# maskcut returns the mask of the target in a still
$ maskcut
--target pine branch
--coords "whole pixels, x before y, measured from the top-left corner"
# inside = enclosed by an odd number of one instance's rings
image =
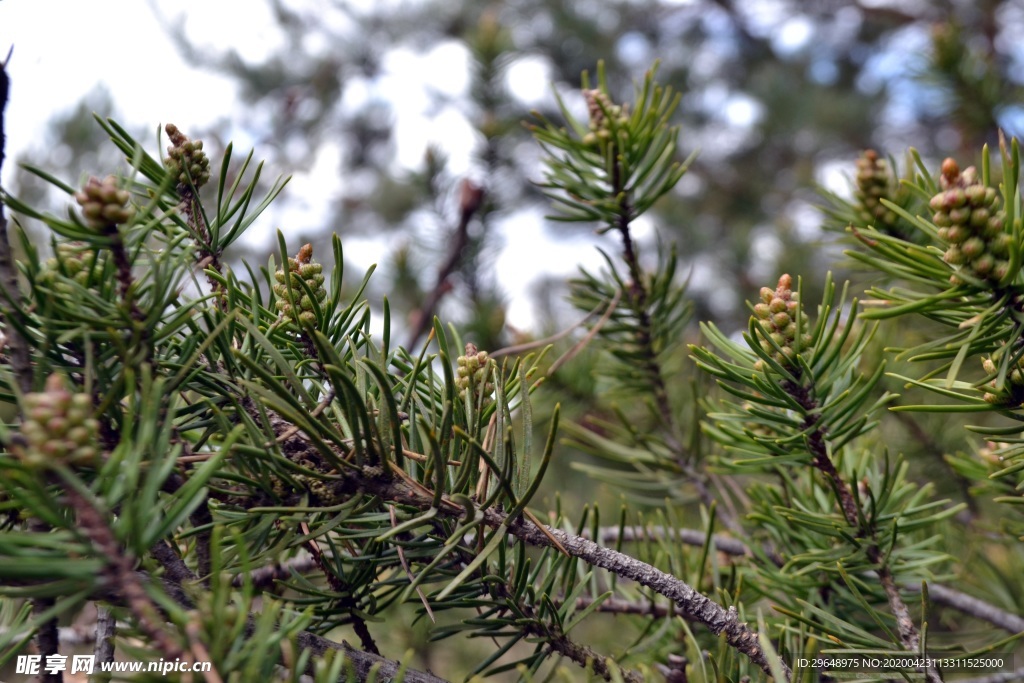
[[[95,661],[102,667],[102,663],[113,662],[115,653],[114,640],[117,630],[116,618],[111,611],[104,607],[97,606],[98,613],[96,618],[94,652]]]
[[[725,609],[684,582],[646,563],[614,550],[604,548],[589,540],[551,527],[542,527],[523,517],[512,518],[506,513],[492,508],[478,512],[490,528],[505,527],[512,536],[537,547],[555,547],[594,566],[608,570],[623,578],[633,580],[674,601],[684,617],[700,622],[717,635],[724,634],[727,643],[744,654],[770,675],[771,670],[767,658],[758,641],[758,634],[741,621],[735,608]],[[355,493],[368,493],[379,497],[386,502],[392,502],[426,511],[435,507],[434,492],[408,478],[393,462],[394,472],[386,473],[370,466],[359,473],[348,471],[339,474],[340,480],[332,487],[336,500],[324,500],[326,506],[341,503]],[[268,408],[265,413],[283,452],[289,457],[300,459],[310,452],[300,431],[280,440],[281,436],[295,427]],[[456,519],[466,516],[466,508],[443,495],[438,513]],[[337,452],[339,459],[349,458],[349,453]]]
[[[382,677],[389,679],[395,678],[401,666],[399,662],[353,648],[345,642],[338,643],[306,631],[297,633],[296,643],[299,648],[310,650],[315,657],[321,657],[330,651],[340,652],[352,662],[359,681],[366,680],[370,669],[375,665],[379,665],[378,680]],[[194,584],[199,580],[195,575],[166,543],[161,543],[151,549],[150,553],[165,569],[165,579],[181,590],[183,584]],[[404,668],[404,680],[408,683],[449,683],[445,679],[409,668]],[[187,609],[194,609],[194,603],[183,590],[168,593],[178,604]],[[258,613],[247,615],[246,634],[252,635],[259,617]],[[305,673],[312,676],[315,672],[315,661],[309,661]]]
[[[241,587],[248,582],[257,588],[263,589],[272,586],[276,581],[288,579],[295,573],[301,574],[318,568],[318,562],[308,554],[302,554],[281,563],[276,563],[258,568],[245,573],[235,575],[231,582],[234,587]]]
[[[44,659],[48,656],[59,654],[60,646],[59,623],[58,618],[55,616],[43,623],[36,633],[35,638],[37,650]],[[38,597],[32,600],[33,612],[37,614],[45,613],[55,605],[54,598]],[[62,671],[58,670],[54,672],[43,671],[40,675],[40,683],[62,683],[63,679]],[[51,529],[49,525],[41,520],[34,518],[29,521],[29,529],[33,532],[41,534],[49,533]]]
[[[872,543],[865,548],[868,559],[877,566],[878,577],[885,593],[892,613],[895,619],[901,643],[908,652],[919,652],[920,639],[917,629],[893,576],[888,563],[877,544],[874,529],[865,529],[859,507],[849,487],[839,474],[828,453],[826,427],[822,422],[819,402],[813,395],[811,387],[804,386],[787,379],[780,384],[800,406],[804,414],[804,420],[801,426],[806,446],[812,457],[812,465],[824,474],[834,490],[847,523],[861,535],[869,532]],[[924,672],[929,683],[941,683],[942,679],[937,669],[929,668]]]
[[[621,529],[617,527],[601,527],[599,534],[601,543],[612,545],[620,541],[627,542],[643,541],[650,539],[670,538],[686,544],[700,547],[704,545],[707,539],[707,533],[696,529],[675,529],[659,526],[646,527],[634,526],[628,526]],[[752,556],[751,550],[740,540],[719,534],[713,534],[712,539],[712,545],[717,551],[734,556]],[[585,530],[583,534],[584,538],[590,538],[590,532]]]
[[[981,599],[941,584],[928,583],[928,595],[930,602],[955,609],[960,612],[996,626],[1012,634],[1024,632],[1024,617],[1007,611]],[[687,545],[702,547],[706,541],[706,532],[694,529],[670,529],[663,527],[625,527],[620,534],[619,527],[603,527],[599,532],[601,543],[614,544],[620,540],[627,542],[650,539],[671,538]],[[716,534],[712,536],[713,547],[718,551],[731,556],[752,556],[751,550],[741,541]],[[901,585],[902,590],[916,592],[921,590],[921,585],[909,582]],[[778,566],[783,564],[775,551],[770,551],[770,555],[779,559]],[[583,535],[589,537],[589,531]]]
[[[727,643],[748,657],[767,674],[772,675],[768,660],[758,641],[758,634],[741,621],[734,606],[727,610],[702,594],[683,581],[648,564],[617,551],[602,547],[587,539],[550,527],[543,528],[524,518],[513,520],[504,512],[492,508],[482,511],[485,523],[492,528],[505,527],[512,536],[535,547],[555,547],[554,540],[571,556],[643,585],[672,600],[684,617],[702,623],[716,635],[724,635]],[[433,493],[421,486],[415,486],[402,477],[387,478],[372,475],[366,476],[353,476],[348,479],[349,487],[379,496],[384,500],[427,510],[433,506]],[[462,506],[443,496],[440,513],[455,518],[463,517],[467,512]],[[791,673],[786,667],[787,678]]]
[[[994,625],[1012,634],[1024,633],[1024,617],[1014,614],[973,596],[943,585],[928,584],[927,590],[929,599],[938,604],[953,608],[963,613]],[[903,589],[911,591],[921,591],[920,585],[906,584]]]
[[[356,611],[358,605],[350,585],[333,571],[328,564],[323,552],[315,540],[311,538],[306,543],[307,550],[325,577],[332,590],[339,595],[338,606],[349,614],[352,620],[352,626],[359,638],[363,649],[375,655],[381,654],[364,619]],[[307,524],[301,523],[301,530],[304,535],[309,535],[310,531]]]
[[[625,600],[613,597],[609,597],[601,602],[595,610],[602,613],[635,615],[642,616],[650,616],[659,619],[675,615],[674,609],[669,605],[664,605],[645,600],[635,601]],[[592,596],[582,596],[576,599],[576,610],[582,610],[591,606],[595,600]]]
[[[562,634],[555,637],[547,639],[548,646],[554,651],[583,667],[590,665],[594,673],[607,681],[616,680],[611,669],[608,665],[608,659],[599,655],[590,647],[579,645]],[[643,683],[644,679],[640,672],[619,668],[618,673],[622,680],[628,683]]]
[[[159,611],[145,591],[144,585],[134,570],[134,560],[123,552],[101,512],[73,486],[68,486],[65,491],[69,504],[77,513],[79,527],[96,548],[98,556],[106,558],[107,564],[105,571],[109,583],[135,616],[140,628],[154,642],[164,658],[170,660],[181,658],[184,653],[179,644],[175,642],[160,623]]]

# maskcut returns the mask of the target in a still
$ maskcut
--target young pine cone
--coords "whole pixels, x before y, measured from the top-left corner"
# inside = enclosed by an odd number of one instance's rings
[[[792,277],[785,273],[779,279],[777,288],[773,290],[767,287],[760,288],[761,302],[754,306],[754,318],[758,320],[770,339],[761,339],[760,346],[765,353],[771,354],[775,361],[784,367],[794,367],[794,358],[811,344],[813,338],[805,332],[798,341],[796,318],[801,312],[797,296],[792,290]],[[758,360],[755,364],[755,369],[759,371],[765,369],[764,361]]]
[[[209,167],[211,163],[203,150],[203,144],[201,140],[191,141],[172,124],[167,124],[164,128],[173,144],[167,148],[168,156],[164,160],[164,164],[179,186],[188,186],[190,178],[193,186],[197,189],[206,184],[210,177]]]
[[[283,269],[275,272],[276,283],[273,288],[277,297],[276,306],[278,311],[301,325],[316,325],[313,301],[300,284],[300,280],[306,284],[318,304],[323,303],[327,295],[324,285],[325,278],[322,272],[323,264],[312,262],[312,246],[306,243],[299,251],[296,257],[288,259],[288,276]],[[289,285],[291,290],[289,297]]]
[[[893,184],[894,180],[888,164],[876,151],[868,149],[856,161],[857,170],[856,181],[857,188],[855,195],[858,201],[858,211],[861,219],[868,223],[890,230],[897,225],[898,218],[896,213],[882,204],[881,199],[894,200]]]
[[[129,192],[118,187],[117,179],[111,175],[101,181],[94,177],[90,177],[81,191],[74,194],[76,201],[80,206],[85,225],[99,231],[105,230],[129,221],[135,212],[128,204],[130,197]]]
[[[983,397],[986,402],[1002,407],[1018,407],[1024,404],[1024,358],[1010,367],[1002,388],[997,385],[998,379],[991,380],[987,386],[988,390],[984,393]],[[982,364],[986,373],[991,376],[998,373],[999,352],[998,351],[990,358],[983,359]]]
[[[21,434],[26,442],[19,453],[27,464],[37,467],[44,467],[60,460],[73,465],[90,465],[95,464],[99,451],[96,444],[98,421],[92,417],[93,405],[91,397],[86,393],[72,394],[67,390],[61,377],[53,373],[47,380],[45,390],[37,393],[29,393],[24,396],[25,419],[21,427]]]
[[[938,236],[948,245],[943,259],[951,265],[959,267],[957,271],[994,284],[1004,280],[1009,273],[1012,237],[1006,230],[1005,212],[1000,208],[1000,201],[995,189],[983,185],[974,166],[967,168],[962,173],[954,160],[948,158],[943,162],[940,183],[942,190],[931,199],[930,208],[935,212],[931,221],[938,227]],[[954,284],[962,284],[965,279],[955,272],[949,279]]]
[[[96,262],[96,252],[82,243],[72,242],[61,242],[56,245],[55,256],[46,260],[44,269],[40,272],[39,279],[40,283],[50,286],[54,290],[65,295],[70,295],[72,291],[72,286],[58,279],[58,273],[62,272],[79,284],[85,286]]]
[[[607,94],[598,89],[592,89],[582,91],[588,106],[590,132],[584,136],[583,143],[587,145],[596,145],[601,140],[607,141],[611,136],[612,132],[610,123],[607,116],[613,117],[618,125],[625,125],[629,119],[628,105],[615,105]]]
[[[475,392],[482,383],[484,396],[489,396],[494,390],[494,385],[490,378],[488,366],[490,360],[487,351],[479,351],[473,343],[467,343],[465,347],[465,355],[459,356],[457,360],[456,379],[456,384],[461,393],[469,392]]]

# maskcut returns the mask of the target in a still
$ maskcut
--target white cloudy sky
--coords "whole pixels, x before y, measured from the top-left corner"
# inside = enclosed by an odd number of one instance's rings
[[[119,116],[127,123],[154,127],[170,120],[186,131],[209,124],[236,111],[236,87],[230,79],[190,68],[182,61],[148,3],[135,0],[84,2],[80,0],[0,0],[0,54],[15,46],[8,72],[12,80],[11,98],[6,112],[7,154],[12,161],[44,137],[46,123],[53,115],[72,108],[101,81],[114,96]],[[455,43],[446,43],[423,55],[399,48],[384,58],[384,75],[372,93],[353,89],[346,98],[383,97],[395,102],[396,163],[410,167],[420,165],[427,144],[439,141],[450,156],[450,167],[456,174],[469,169],[474,141],[468,124],[454,108],[430,111],[427,88],[457,96],[468,87],[465,50]],[[571,276],[580,262],[596,268],[600,263],[591,239],[551,240],[539,214],[520,214],[500,227],[503,251],[496,263],[499,280],[508,292],[509,322],[522,328],[533,320],[529,290],[532,280],[523,277],[523,263],[536,273]],[[257,57],[280,38],[264,2],[246,2],[245,22],[239,22],[237,2],[183,0],[156,4],[167,16],[186,16],[186,31],[194,43],[233,47],[244,57]],[[326,145],[309,171],[297,173],[286,191],[293,197],[329,197],[339,192],[337,173],[340,150]],[[526,101],[547,97],[547,79],[542,64],[525,60],[510,71],[511,87]],[[296,214],[287,219],[309,231],[323,225],[327,212],[326,202],[300,201]],[[383,256],[382,244],[366,238],[346,241],[346,252],[364,267]],[[179,80],[187,73],[191,97],[183,97],[169,84]],[[270,235],[279,225],[259,225],[260,236]],[[236,145],[244,147],[253,141],[236,138]]]

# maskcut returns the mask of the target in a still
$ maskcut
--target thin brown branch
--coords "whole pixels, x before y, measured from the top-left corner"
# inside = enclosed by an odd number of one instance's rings
[[[79,527],[96,548],[98,556],[106,559],[107,563],[105,570],[108,584],[121,596],[135,617],[141,630],[153,641],[165,659],[173,660],[184,656],[183,650],[163,627],[159,611],[145,591],[144,585],[134,570],[134,559],[125,553],[115,538],[102,513],[73,486],[68,486],[65,491],[69,504],[77,513]]]
[[[49,656],[58,655],[60,648],[59,619],[55,616],[42,623],[35,636],[35,643],[38,651],[44,660]],[[52,598],[41,597],[32,599],[33,612],[38,615],[48,611],[56,604]],[[40,683],[62,683],[63,679],[62,671],[43,671],[40,675]],[[45,521],[34,518],[29,521],[29,528],[32,532],[43,534],[50,532],[51,528]]]
[[[519,354],[549,345],[564,338],[583,325],[601,309],[606,308],[605,316],[610,316],[609,308],[614,311],[614,306],[607,306],[602,302],[576,323],[548,337],[520,344],[504,347],[495,351],[489,352],[490,358],[497,358],[506,355]],[[615,299],[616,303],[621,296],[620,293]]]
[[[439,268],[434,286],[416,313],[414,325],[404,348],[412,349],[433,325],[433,318],[443,297],[452,289],[449,280],[461,263],[466,249],[469,244],[469,225],[472,218],[483,205],[483,190],[468,180],[463,180],[461,187],[459,221],[453,236],[446,259]]]
[[[36,633],[35,640],[38,651],[45,661],[48,658],[59,654],[60,648],[58,621],[57,617],[52,617],[41,625]],[[61,670],[43,670],[39,675],[39,683],[63,683],[63,675]],[[51,609],[55,603],[52,598],[33,598],[32,603],[34,613],[39,614]]]
[[[547,639],[550,649],[564,656],[584,668],[589,664],[595,674],[607,681],[614,680],[613,673],[608,663],[608,658],[602,657],[591,648],[574,642],[564,635]],[[619,667],[618,671],[622,680],[628,683],[643,683],[644,678],[636,671]]]
[[[928,597],[932,602],[956,609],[960,612],[994,625],[1012,634],[1024,633],[1024,617],[1009,612],[980,599],[943,585],[928,584]],[[902,587],[910,591],[920,591],[920,585],[907,584]]]
[[[619,527],[604,527],[600,529],[600,542],[604,544],[615,544],[620,541],[627,542],[633,542],[651,539],[670,538],[688,545],[703,546],[707,539],[707,533],[694,529],[673,529],[659,526],[649,527],[627,526],[620,531]],[[752,556],[752,552],[748,546],[739,540],[726,536],[715,534],[711,538],[714,549],[727,555],[738,556]],[[590,538],[590,531],[584,531],[584,537]]]
[[[114,641],[117,631],[116,618],[109,609],[97,605],[97,612],[95,628],[95,639],[93,652],[96,664],[102,669],[102,664],[114,661],[115,652]]]
[[[352,628],[358,636],[363,649],[375,655],[381,654],[364,619],[358,613],[359,604],[352,592],[352,587],[329,566],[326,558],[315,538],[310,538],[306,543],[307,550],[322,572],[331,588],[337,595],[337,603],[339,608],[350,615]],[[306,523],[302,522],[299,527],[304,536],[310,536],[310,529]]]
[[[605,311],[601,317],[584,337],[555,361],[552,364],[548,369],[546,374],[550,376],[556,372],[562,365],[570,360],[580,353],[596,336],[611,317],[618,305],[622,295],[622,291],[618,290],[611,301],[609,302]]]
[[[277,581],[288,579],[295,573],[301,574],[319,568],[315,559],[307,554],[302,554],[286,561],[260,567],[249,572],[235,575],[232,580],[232,586],[237,588],[244,586],[246,582],[250,582],[256,588],[265,589],[271,586]]]
[[[622,244],[622,256],[629,270],[628,305],[636,321],[634,342],[643,354],[642,369],[650,381],[651,398],[663,426],[665,442],[681,469],[695,489],[702,503],[709,508],[717,501],[707,484],[707,475],[696,463],[681,439],[682,431],[671,404],[663,369],[654,344],[654,326],[648,311],[650,293],[644,281],[643,271],[631,233],[631,223],[634,217],[630,191],[627,187],[621,160],[613,149],[610,153],[616,160],[612,165],[610,196],[619,198],[618,214],[612,226],[619,234]],[[718,516],[726,527],[738,534],[743,533],[742,527],[736,518],[728,511],[720,510]]]
[[[671,605],[660,604],[645,600],[631,601],[612,597],[608,597],[596,608],[596,612],[614,614],[624,614],[646,616],[651,616],[655,618],[663,618],[676,614]],[[594,598],[590,596],[583,596],[576,599],[576,610],[584,610],[594,603]]]
[[[812,457],[812,465],[825,475],[834,491],[847,524],[860,536],[868,536],[872,542],[865,548],[868,559],[877,566],[877,573],[896,623],[900,640],[905,650],[916,653],[920,646],[920,636],[887,562],[876,542],[874,528],[866,529],[862,522],[863,516],[850,488],[837,470],[828,453],[827,440],[827,428],[822,422],[819,403],[813,395],[811,388],[790,380],[784,380],[782,386],[787,392],[802,408],[805,416],[801,429],[805,436],[805,444]],[[941,683],[942,678],[937,669],[927,668],[924,672],[928,683]]]

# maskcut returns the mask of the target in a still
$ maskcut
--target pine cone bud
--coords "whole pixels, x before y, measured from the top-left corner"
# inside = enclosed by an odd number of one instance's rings
[[[15,450],[27,464],[37,467],[44,467],[57,461],[64,461],[74,465],[94,465],[99,452],[97,445],[98,421],[92,416],[93,406],[91,397],[86,393],[73,394],[67,390],[61,377],[55,373],[48,377],[44,392],[26,394],[24,398],[25,419],[21,426],[21,434],[24,438],[25,444]]]
[[[79,242],[61,242],[56,245],[55,256],[48,258],[38,276],[38,280],[41,284],[51,287],[54,291],[67,296],[71,295],[73,287],[59,277],[61,273],[83,286],[87,285],[96,261],[96,252]]]
[[[470,392],[476,392],[477,388],[482,386],[483,396],[489,396],[494,390],[494,385],[488,367],[490,360],[487,351],[479,351],[473,343],[467,343],[465,347],[465,355],[457,357],[456,384],[461,393]]]
[[[1005,213],[1000,207],[999,197],[994,189],[983,185],[976,169],[970,167],[961,172],[957,163],[948,157],[941,166],[940,186],[942,190],[930,200],[929,205],[934,213],[933,222],[938,228],[938,237],[948,245],[943,260],[958,269],[949,280],[954,284],[961,284],[966,280],[965,275],[994,284],[999,283],[1009,276],[1009,264],[1012,238],[1005,230]]]
[[[114,226],[128,222],[134,214],[134,210],[128,205],[130,195],[127,190],[120,189],[116,178],[111,175],[101,181],[94,177],[90,177],[81,191],[74,194],[76,201],[80,206],[84,222],[87,226],[96,230],[108,229]]]
[[[168,124],[164,127],[172,144],[167,148],[168,156],[164,160],[164,164],[179,186],[189,187],[190,178],[193,187],[198,189],[209,181],[210,175],[209,168],[210,164],[207,156],[203,150],[203,144],[202,140],[190,141],[174,124]]]
[[[987,390],[983,395],[984,400],[988,403],[1002,407],[1019,407],[1024,404],[1024,357],[1011,365],[1002,386],[998,386],[998,376],[991,380],[986,386]],[[987,376],[995,376],[999,371],[999,362],[1002,355],[1005,351],[1005,347],[998,350],[989,358],[982,359],[982,366]]]
[[[855,197],[858,201],[858,214],[865,223],[874,225],[888,232],[897,227],[898,217],[896,213],[882,204],[881,199],[885,199],[891,202],[899,203],[898,191],[895,179],[886,160],[882,159],[875,150],[865,150],[856,163],[857,168]]]
[[[583,90],[584,97],[587,103],[589,118],[589,127],[591,132],[584,136],[583,143],[591,146],[601,141],[610,140],[612,128],[612,119],[617,126],[625,125],[628,121],[629,114],[627,105],[615,105],[607,94],[598,89]]]
[[[803,334],[798,340],[796,318],[801,314],[799,302],[792,290],[792,277],[785,273],[779,279],[776,290],[764,286],[760,291],[761,303],[754,306],[754,317],[767,335],[759,343],[760,348],[767,354],[772,354],[774,359],[783,366],[792,366],[796,356],[812,343],[811,335]],[[760,360],[755,363],[755,370],[763,370],[766,365]]]
[[[287,274],[283,269],[275,272],[274,276],[277,283],[273,288],[277,296],[276,307],[281,314],[290,318],[301,326],[316,324],[314,299],[317,304],[322,304],[326,299],[327,293],[324,287],[325,277],[322,272],[323,265],[312,261],[313,248],[309,243],[302,246],[295,258],[289,258]],[[304,290],[299,281],[303,282],[312,293],[313,299]],[[289,297],[289,286],[291,290]]]

